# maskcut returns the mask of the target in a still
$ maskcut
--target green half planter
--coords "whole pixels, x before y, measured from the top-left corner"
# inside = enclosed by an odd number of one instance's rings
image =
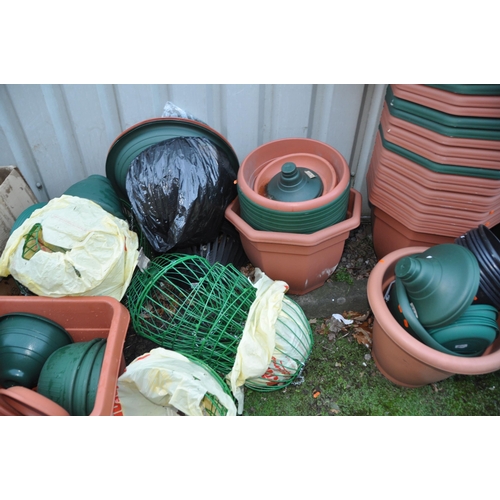
[[[232,147],[224,137],[212,128],[195,120],[165,117],[142,121],[129,128],[117,137],[108,152],[106,163],[106,176],[110,181],[116,191],[121,198],[128,200],[126,189],[126,178],[131,162],[141,153],[149,147],[163,141],[177,137],[199,137],[208,139],[221,148],[227,155],[236,175],[239,167],[238,158]]]

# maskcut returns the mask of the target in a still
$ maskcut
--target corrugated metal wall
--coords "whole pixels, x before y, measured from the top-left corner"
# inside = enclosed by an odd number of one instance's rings
[[[161,116],[166,102],[170,101],[206,123],[226,137],[241,161],[254,149],[265,142],[286,137],[308,137],[328,143],[340,151],[351,166],[356,188],[365,193],[364,176],[371,151],[382,98],[381,85],[307,85],[303,84],[275,85],[175,85],[0,85],[0,165],[17,165],[40,201],[59,196],[72,184],[92,174],[105,174],[105,161],[110,146],[121,132],[142,120]]]

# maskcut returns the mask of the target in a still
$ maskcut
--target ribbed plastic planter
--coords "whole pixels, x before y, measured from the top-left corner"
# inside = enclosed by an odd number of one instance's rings
[[[493,372],[500,369],[500,338],[496,339],[480,357],[460,357],[440,352],[426,345],[415,338],[399,324],[390,311],[384,297],[390,283],[395,280],[395,268],[398,261],[403,257],[426,251],[428,247],[409,247],[392,252],[379,261],[372,271],[368,280],[367,289],[368,300],[374,315],[372,356],[378,368],[385,377],[397,385],[412,387],[417,387],[437,382],[450,377],[455,374],[470,375],[477,375]]]
[[[289,138],[269,142],[252,151],[243,161],[238,172],[238,196],[240,200],[241,217],[255,229],[264,231],[293,232],[308,234],[315,232],[342,221],[346,215],[349,195],[350,169],[342,155],[334,148],[320,141],[302,138]],[[285,163],[292,161],[299,167],[308,168],[321,178],[324,187],[321,196],[303,201],[279,201],[266,196],[266,185]]]
[[[341,258],[346,240],[349,236],[349,232],[359,226],[361,215],[361,194],[352,188],[349,193],[349,200],[346,218],[341,222],[311,234],[303,234],[256,230],[243,220],[240,214],[240,203],[238,197],[228,206],[225,213],[227,218],[239,231],[243,247],[252,264],[262,270],[273,280],[284,280],[289,286],[289,292],[298,296],[309,292],[321,286],[335,270]]]
[[[446,113],[459,116],[500,118],[500,95],[461,95],[445,90],[433,88],[425,85],[393,85],[391,87],[393,94],[398,98],[437,110]]]

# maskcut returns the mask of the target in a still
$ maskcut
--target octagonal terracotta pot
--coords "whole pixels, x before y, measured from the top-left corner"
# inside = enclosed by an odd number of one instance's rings
[[[394,251],[386,255],[376,264],[369,277],[367,287],[368,300],[374,316],[372,355],[378,369],[389,380],[398,385],[409,387],[418,387],[437,382],[448,378],[455,374],[470,375],[479,375],[493,372],[500,369],[500,338],[496,339],[481,356],[468,358],[455,356],[437,351],[427,346],[415,338],[398,323],[391,313],[385,299],[385,294],[389,285],[395,278],[395,267],[400,258],[423,252],[429,247],[409,247]]]

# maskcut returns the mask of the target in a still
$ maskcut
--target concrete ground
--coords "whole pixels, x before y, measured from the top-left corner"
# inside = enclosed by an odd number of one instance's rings
[[[366,290],[367,286],[367,279],[354,280],[353,285],[343,282],[337,282],[327,281],[323,286],[304,295],[289,295],[290,298],[300,305],[308,319],[315,318],[325,318],[330,317],[333,313],[341,314],[345,311],[356,311],[362,313],[367,312],[369,307]]]

